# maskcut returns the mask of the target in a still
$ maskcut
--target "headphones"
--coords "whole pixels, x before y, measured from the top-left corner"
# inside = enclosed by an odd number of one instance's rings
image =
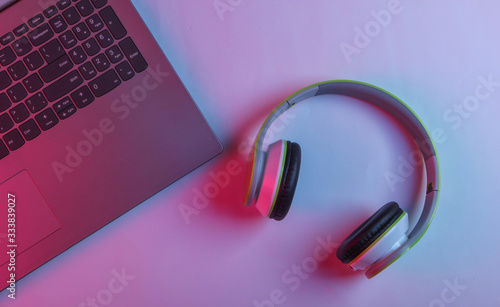
[[[269,145],[264,144],[265,135],[273,122],[282,114],[296,104],[315,96],[330,94],[347,96],[368,102],[389,113],[405,127],[418,145],[425,167],[427,180],[424,205],[421,215],[413,228],[409,229],[408,214],[402,210],[396,202],[388,202],[352,232],[338,247],[336,254],[340,261],[355,270],[366,270],[365,275],[370,279],[385,269],[417,243],[429,227],[436,210],[440,183],[439,178],[439,163],[433,142],[428,132],[418,117],[407,105],[394,95],[376,86],[362,82],[347,80],[334,80],[314,84],[296,92],[275,108],[265,121],[258,134],[249,160],[248,191],[245,206],[255,206],[261,214],[275,220],[282,220],[287,215],[292,202],[298,180],[301,161],[301,148],[297,143],[281,140]]]

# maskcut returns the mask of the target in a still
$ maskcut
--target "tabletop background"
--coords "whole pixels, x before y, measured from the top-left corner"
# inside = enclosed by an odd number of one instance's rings
[[[498,217],[500,171],[498,134],[500,130],[500,24],[497,1],[443,1],[379,0],[375,1],[227,0],[132,0],[226,149],[222,154],[18,282],[17,300],[9,300],[5,290],[0,297],[0,306],[410,306],[500,306],[497,277],[500,272]],[[397,95],[418,114],[434,137],[441,164],[442,180],[440,200],[434,221],[420,243],[376,278],[367,280],[362,272],[353,272],[336,260],[334,251],[346,235],[387,201],[397,201],[414,220],[422,206],[422,168],[407,163],[414,146],[403,129],[384,113],[360,101],[339,97],[321,97],[296,106],[272,127],[270,140],[284,138],[300,142],[303,153],[301,176],[292,209],[284,222],[274,222],[260,216],[255,209],[241,206],[246,157],[259,125],[276,105],[293,92],[312,83],[333,79],[352,79],[372,83]],[[387,180],[392,174],[400,177],[397,182]]]

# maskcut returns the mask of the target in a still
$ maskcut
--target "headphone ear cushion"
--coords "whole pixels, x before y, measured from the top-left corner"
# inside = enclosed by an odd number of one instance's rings
[[[349,263],[361,254],[387,230],[404,212],[396,202],[389,202],[377,211],[350,234],[339,246],[336,253],[338,259],[342,261],[342,263]]]
[[[274,207],[269,217],[278,221],[282,220],[287,214],[290,208],[293,199],[297,184],[300,170],[301,158],[301,149],[299,144],[288,141],[286,143],[287,147],[282,176],[277,195]]]

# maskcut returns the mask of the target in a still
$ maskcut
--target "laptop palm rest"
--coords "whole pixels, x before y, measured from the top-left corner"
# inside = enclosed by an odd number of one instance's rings
[[[10,255],[6,253],[15,248],[17,256],[61,228],[61,225],[31,177],[28,171],[24,170],[0,184],[0,266],[4,265],[9,261]]]

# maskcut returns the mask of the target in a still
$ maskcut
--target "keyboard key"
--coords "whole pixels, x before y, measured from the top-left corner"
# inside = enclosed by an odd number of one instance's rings
[[[126,29],[125,29],[113,10],[110,6],[106,6],[108,7],[103,8],[99,13],[104,22],[105,23],[115,39],[120,39],[124,37],[127,33]]]
[[[12,32],[10,32],[4,35],[0,38],[0,43],[4,45],[6,45],[13,41],[15,38],[15,37]]]
[[[97,75],[97,71],[94,67],[91,62],[86,62],[79,67],[79,70],[81,74],[85,80],[89,80],[93,78]]]
[[[89,37],[91,33],[87,26],[86,26],[85,22],[82,22],[73,27],[73,31],[78,39],[79,40],[81,41]]]
[[[142,55],[137,48],[135,44],[130,37],[125,38],[127,39],[122,40],[119,44],[120,47],[136,72],[141,72],[145,70],[148,66],[147,62],[145,60]]]
[[[5,133],[14,127],[14,123],[8,113],[2,113],[4,114],[0,115],[0,133]]]
[[[20,36],[28,32],[29,28],[24,22],[23,24],[22,24],[14,29],[13,32],[16,36]]]
[[[14,151],[18,149],[25,144],[25,140],[24,139],[19,131],[20,130],[15,129],[8,133],[3,137],[3,139],[8,148],[12,151]]]
[[[27,141],[30,141],[34,139],[38,136],[40,135],[41,131],[34,120],[32,118],[25,123],[24,123],[19,126],[19,129],[21,133]]]
[[[43,59],[38,51],[35,51],[31,53],[24,58],[24,62],[29,70],[32,71],[33,71],[39,68],[45,63]]]
[[[24,121],[29,118],[30,114],[30,113],[24,104],[25,103],[20,103],[20,104],[13,108],[9,110],[9,112],[11,116],[15,123],[20,123]]]
[[[39,90],[43,87],[43,81],[42,81],[37,73],[35,73],[30,76],[24,79],[23,82],[24,85],[26,89],[29,93],[33,93]]]
[[[55,15],[58,11],[56,7],[56,6],[52,5],[54,6],[51,6],[45,10],[44,11],[43,13],[46,18],[49,18]]]
[[[62,46],[57,39],[53,39],[53,40],[49,42],[40,48],[39,50],[41,54],[47,63],[49,64],[53,62],[63,55],[65,54],[64,48]]]
[[[86,107],[98,97],[103,96],[137,73],[146,69],[148,64],[130,37],[126,38],[127,32],[113,9],[107,5],[108,0],[54,0],[52,6],[28,20],[9,34],[0,37],[0,44],[7,46],[0,51],[0,78],[0,124],[2,130],[0,142],[0,158],[21,147],[27,141],[35,139],[43,131],[49,130],[62,120],[71,116],[80,108]],[[115,69],[111,68],[113,64],[117,64]],[[29,119],[32,113],[34,118]]]
[[[68,24],[71,25],[75,24],[80,21],[81,18],[79,14],[76,9],[77,8],[71,7],[63,12],[63,16]]]
[[[28,37],[33,45],[38,46],[46,42],[55,35],[54,34],[54,33],[50,27],[49,24],[45,23],[44,24],[29,33],[28,32]]]
[[[80,64],[84,62],[87,58],[87,57],[84,51],[81,46],[78,46],[70,51],[70,53],[69,53],[72,60],[75,64]]]
[[[15,85],[7,90],[7,94],[8,94],[12,102],[16,103],[22,100],[27,97],[28,94],[21,83],[19,83]]]
[[[75,46],[77,43],[78,42],[76,38],[71,30],[69,30],[67,31],[61,35],[60,36],[59,38],[66,49],[69,49]]]
[[[42,13],[38,14],[29,20],[28,19],[28,23],[31,27],[35,27],[43,23],[44,19],[43,15],[41,14]]]
[[[77,110],[77,108],[72,104],[62,111],[58,112],[57,114],[59,118],[59,119],[63,120],[69,117],[74,114]]]
[[[100,8],[107,4],[107,0],[91,0],[92,4],[97,8]]]
[[[135,72],[127,61],[124,61],[116,66],[116,70],[120,76],[123,81],[126,81],[132,78],[135,74]]]
[[[120,49],[117,45],[115,45],[107,50],[106,49],[106,54],[111,62],[112,63],[114,64],[120,62],[124,57],[124,56]]]
[[[78,108],[82,108],[88,105],[94,101],[94,97],[91,92],[87,86],[84,86],[79,89],[73,93],[72,92],[71,97],[75,103]]]
[[[104,71],[110,67],[110,63],[106,57],[102,52],[101,54],[100,54],[94,58],[92,60],[93,63],[99,72],[100,72]]]
[[[63,99],[56,103],[52,106],[55,112],[58,113],[60,112],[69,106],[73,104],[71,99],[68,97],[63,98]]]
[[[92,32],[96,32],[102,29],[104,25],[102,20],[101,19],[98,14],[94,14],[86,19],[86,22],[89,28]]]
[[[0,50],[0,64],[3,66],[7,66],[14,62],[16,59],[17,58],[14,52],[10,46],[8,46]]]
[[[39,114],[35,116],[35,119],[42,130],[45,131],[55,126],[59,121],[59,120],[54,112],[50,107]]]
[[[69,73],[56,81],[49,86],[44,89],[43,91],[49,101],[53,102],[67,95],[74,90],[84,82],[77,70],[74,70]]]
[[[48,105],[47,101],[41,92],[40,92],[25,100],[25,102],[27,107],[31,113],[36,113],[40,111]]]
[[[12,84],[12,80],[7,72],[8,71],[0,71],[0,91],[5,89],[11,85]]]
[[[29,41],[26,37],[22,37],[13,43],[12,46],[14,50],[18,56],[23,56],[30,52],[32,50],[32,46]]]
[[[0,93],[0,112],[3,112],[7,110],[11,107],[12,104],[10,100],[7,95],[8,94],[2,93]]]
[[[7,155],[8,157],[9,152],[8,148],[6,146],[3,141],[0,140],[0,159],[2,159],[6,157]]]
[[[62,10],[70,6],[71,5],[71,1],[69,0],[61,0],[57,2],[57,6],[59,10]]]
[[[90,39],[83,43],[83,45],[82,45],[85,50],[85,51],[89,56],[93,56],[97,54],[101,49],[99,45],[95,39],[94,38],[90,38]]]
[[[94,12],[94,8],[93,7],[88,0],[82,0],[76,4],[76,6],[81,16],[85,17],[88,16]]]
[[[14,81],[17,81],[23,78],[28,74],[28,70],[22,61],[19,61],[8,67],[8,71],[11,77]]]
[[[48,83],[60,77],[70,70],[74,66],[68,55],[65,54],[58,59],[52,63],[42,68],[39,72],[44,81]]]
[[[104,95],[121,84],[121,81],[117,74],[114,70],[109,70],[89,83],[91,89],[96,97],[100,97]]]
[[[96,37],[97,39],[102,48],[106,48],[112,45],[114,41],[111,35],[108,30],[104,30],[97,34]]]
[[[58,15],[56,16],[50,20],[49,21],[50,24],[55,33],[60,33],[66,29],[68,27],[67,24],[61,15]]]

